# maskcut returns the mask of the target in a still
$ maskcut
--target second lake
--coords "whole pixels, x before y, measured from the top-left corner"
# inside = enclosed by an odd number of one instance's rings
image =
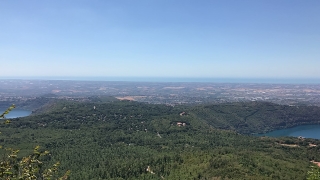
[[[320,139],[320,125],[301,125],[299,126],[298,126],[291,128],[284,129],[272,131],[264,134],[260,134],[257,136],[266,136],[275,137],[288,136],[297,137],[301,136],[307,138],[309,138]]]

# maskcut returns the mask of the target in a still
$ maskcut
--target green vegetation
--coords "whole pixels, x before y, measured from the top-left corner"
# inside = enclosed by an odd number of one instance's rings
[[[15,107],[14,103],[13,105],[12,105],[1,114],[0,115],[0,119],[6,118],[4,117],[6,116],[4,115],[9,114],[9,112],[13,110]]]
[[[39,151],[40,146],[36,146],[33,151],[33,153],[25,157],[19,158],[18,155],[19,150],[15,150],[11,148],[5,148],[4,151],[3,157],[0,162],[0,178],[8,180],[22,180],[26,179],[31,180],[45,180],[56,179],[63,180],[68,179],[70,172],[71,171],[67,171],[61,178],[57,178],[56,174],[58,170],[59,163],[54,164],[51,168],[44,169],[43,164],[41,160],[42,157],[47,155],[50,153],[47,151],[42,151],[44,152]],[[6,114],[7,114],[15,108],[15,105],[13,104],[6,110],[0,115],[0,119],[4,119]],[[4,124],[8,124],[11,122],[7,119]],[[0,146],[0,149],[2,149],[2,146]]]
[[[320,107],[314,106],[293,106],[279,105],[271,103],[265,102],[246,102],[244,103],[231,103],[214,105],[198,106],[193,108],[190,113],[197,119],[205,121],[212,126],[219,129],[227,129],[234,130],[242,134],[263,133],[277,129],[287,128],[299,125],[308,124],[320,124]]]
[[[320,178],[320,171],[319,167],[313,166],[311,166],[311,170],[309,170],[307,174],[308,174],[307,176],[307,180],[319,180]]]
[[[43,162],[41,161],[42,157],[47,155],[49,153],[48,151],[40,152],[39,147],[38,145],[34,150],[32,154],[21,158],[18,157],[19,150],[14,150],[10,148],[5,149],[6,153],[5,153],[3,158],[0,163],[0,178],[8,180],[22,180],[26,179],[35,180],[48,180],[55,179],[64,180],[68,179],[70,172],[71,171],[67,171],[66,174],[59,178],[55,175],[58,171],[58,167],[60,163],[55,163],[52,167],[45,169],[43,167]]]
[[[22,155],[31,154],[26,150],[39,145],[50,151],[50,155],[44,157],[43,161],[50,165],[60,160],[61,171],[65,172],[70,169],[72,173],[69,179],[202,179],[305,179],[310,171],[311,160],[320,161],[320,141],[312,139],[257,137],[239,134],[239,132],[252,133],[277,128],[278,118],[282,111],[287,123],[298,124],[304,121],[296,121],[291,115],[297,116],[304,107],[293,107],[281,106],[268,103],[260,103],[212,105],[192,107],[157,105],[126,101],[97,101],[84,103],[69,101],[63,101],[51,107],[52,111],[32,116],[21,118],[17,118],[8,125],[1,125],[2,136],[0,138],[0,143],[6,146],[21,150]],[[263,116],[270,116],[272,121],[266,123],[258,120]],[[247,126],[236,126],[236,121],[247,122]],[[312,107],[305,108],[311,112]],[[58,172],[59,177],[64,175]],[[273,113],[265,115],[269,111]],[[317,145],[312,147],[308,144]],[[308,119],[305,114],[304,118]]]

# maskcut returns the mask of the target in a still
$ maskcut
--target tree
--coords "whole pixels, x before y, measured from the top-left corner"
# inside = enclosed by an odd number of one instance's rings
[[[320,168],[315,166],[311,166],[310,168],[312,169],[306,173],[308,174],[307,176],[307,180],[320,180]]]
[[[13,103],[11,106],[0,115],[0,119],[5,119],[5,115],[8,114],[9,114],[10,111],[15,108],[15,106]],[[10,121],[8,120],[4,123],[10,123]]]
[[[40,146],[36,146],[33,151],[33,153],[28,156],[23,157],[18,159],[18,154],[19,150],[15,150],[11,148],[6,148],[5,153],[3,157],[0,162],[0,179],[11,180],[22,180],[26,179],[31,180],[50,180],[53,178],[61,180],[69,179],[68,178],[70,171],[68,171],[61,177],[56,178],[56,174],[58,171],[59,162],[55,164],[50,168],[44,169],[43,167],[43,163],[40,159],[44,156],[48,155],[50,151],[40,151]],[[13,104],[4,112],[0,115],[0,119],[5,119],[5,115],[9,113],[13,109],[15,108],[15,105]],[[11,122],[7,119],[5,122],[7,124]]]

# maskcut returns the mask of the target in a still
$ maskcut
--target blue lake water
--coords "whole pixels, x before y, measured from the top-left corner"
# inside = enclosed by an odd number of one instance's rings
[[[263,134],[259,134],[259,136],[268,136],[273,137],[290,136],[297,137],[301,136],[307,138],[309,138],[320,139],[320,125],[302,125],[298,126],[291,128],[284,129],[272,131],[268,133]]]
[[[284,129],[272,131],[264,134],[258,134],[258,136],[266,136],[275,137],[288,136],[297,137],[301,136],[307,138],[309,138],[320,139],[320,125],[301,125],[299,126],[298,126],[291,128]],[[32,112],[27,110],[15,109],[13,109],[10,113],[6,115],[6,118],[13,118],[29,116]],[[0,113],[4,112],[7,109],[0,109]]]
[[[32,112],[27,110],[15,109],[14,109],[8,114],[4,116],[7,118],[13,118],[22,117],[29,116]],[[7,109],[0,109],[0,114],[1,114]]]

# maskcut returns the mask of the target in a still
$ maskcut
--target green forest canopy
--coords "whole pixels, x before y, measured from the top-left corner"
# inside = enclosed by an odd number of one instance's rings
[[[0,141],[4,146],[21,149],[22,156],[31,152],[27,151],[38,145],[50,151],[50,155],[44,160],[50,164],[61,161],[61,172],[72,171],[70,179],[210,179],[218,178],[243,179],[306,179],[311,160],[320,161],[319,149],[320,141],[312,139],[302,139],[286,137],[280,138],[258,137],[245,134],[257,133],[302,124],[319,122],[319,107],[291,107],[261,102],[233,103],[217,105],[204,105],[191,107],[158,105],[126,101],[97,101],[84,103],[71,101],[62,101],[50,107],[50,111],[27,117],[13,119],[9,125],[1,125],[2,134]]]

